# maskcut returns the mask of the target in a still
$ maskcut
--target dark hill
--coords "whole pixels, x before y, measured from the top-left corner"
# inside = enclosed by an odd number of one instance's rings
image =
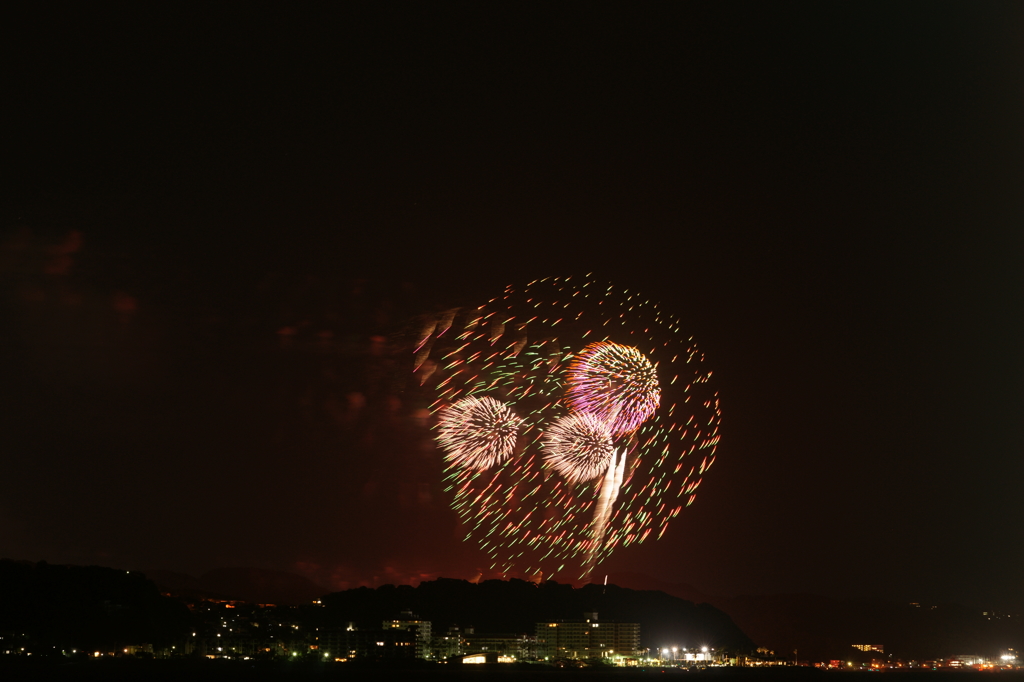
[[[170,642],[183,635],[191,623],[187,608],[178,601],[161,596],[156,586],[141,573],[94,566],[72,566],[5,560],[0,560],[0,633],[14,634],[45,649],[107,649],[126,644]]]
[[[423,619],[432,621],[435,631],[452,625],[473,626],[480,632],[510,632],[533,633],[537,622],[579,619],[587,612],[597,612],[601,621],[640,622],[643,646],[652,648],[669,643],[690,646],[704,645],[750,651],[755,645],[725,613],[708,604],[698,604],[659,592],[630,590],[613,585],[589,585],[579,588],[553,582],[538,585],[520,580],[491,580],[476,584],[464,580],[440,579],[422,583],[419,587],[386,585],[376,589],[361,588],[330,594],[324,598],[326,622],[338,625],[351,621],[365,627],[379,627],[382,620],[394,618],[403,610],[410,610]]]

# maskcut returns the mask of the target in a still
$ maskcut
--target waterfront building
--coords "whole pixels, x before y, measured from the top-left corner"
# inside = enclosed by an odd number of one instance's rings
[[[597,613],[586,613],[582,620],[564,620],[536,624],[536,642],[538,658],[544,660],[605,658],[619,660],[637,657],[640,652],[640,625],[636,623],[623,623],[612,621],[599,621]]]

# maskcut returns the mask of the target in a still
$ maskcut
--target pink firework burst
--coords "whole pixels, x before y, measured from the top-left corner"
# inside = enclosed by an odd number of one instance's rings
[[[588,344],[574,359],[566,373],[566,400],[574,410],[592,415],[607,425],[608,431],[614,436],[631,433],[653,415],[659,405],[661,394],[655,368],[644,354],[635,348],[607,341]]]

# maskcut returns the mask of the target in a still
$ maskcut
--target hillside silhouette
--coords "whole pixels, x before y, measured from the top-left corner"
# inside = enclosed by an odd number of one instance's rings
[[[95,566],[71,566],[2,559],[0,563],[0,633],[14,635],[43,647],[40,651],[109,649],[142,642],[158,644],[174,641],[183,636],[191,623],[188,609],[181,602],[161,595],[154,583],[140,573]]]
[[[538,622],[581,619],[585,612],[597,612],[600,621],[640,622],[642,646],[653,648],[664,645],[707,646],[744,651],[752,650],[755,644],[724,612],[708,604],[698,604],[657,591],[638,591],[611,585],[586,585],[580,588],[551,581],[540,584],[518,580],[489,580],[477,583],[451,578],[421,583],[418,587],[385,585],[375,589],[357,588],[324,596],[325,624],[341,626],[348,622],[379,627],[380,621],[397,617],[400,612],[410,610],[422,619],[431,621],[435,630],[452,625],[471,626],[479,632],[504,632],[533,633]]]

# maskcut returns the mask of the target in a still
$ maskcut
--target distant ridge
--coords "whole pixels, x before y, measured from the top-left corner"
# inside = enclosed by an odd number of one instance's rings
[[[996,657],[1006,648],[1018,648],[1024,640],[1024,614],[988,612],[955,604],[926,604],[914,605],[879,599],[839,599],[810,594],[796,594],[719,596],[703,594],[688,584],[663,582],[642,573],[609,573],[609,580],[636,588],[654,589],[699,603],[706,602],[729,614],[740,628],[759,644],[784,657],[792,657],[794,650],[802,660],[848,659],[854,651],[852,644],[882,644],[887,655],[906,660],[927,660],[959,653],[969,653]]]
[[[140,571],[153,581],[162,591],[183,597],[233,600],[284,605],[308,603],[326,594],[328,590],[299,575],[282,571],[242,567],[214,569],[197,578],[188,574],[158,569],[147,569]]]

